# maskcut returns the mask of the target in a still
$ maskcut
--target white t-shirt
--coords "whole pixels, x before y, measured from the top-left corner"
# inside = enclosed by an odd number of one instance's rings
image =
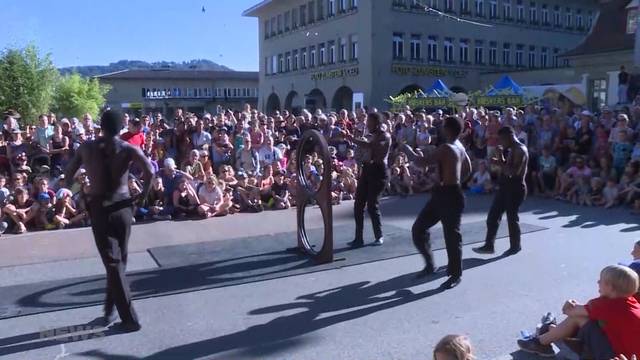
[[[198,192],[198,196],[201,202],[202,203],[215,206],[219,204],[222,200],[223,195],[222,192],[218,186],[214,187],[213,191],[208,191],[206,184],[203,184]]]
[[[278,148],[274,147],[271,149],[265,146],[258,151],[260,164],[263,166],[268,164],[272,164],[282,159],[282,154]]]
[[[486,183],[486,182],[491,180],[491,176],[489,172],[485,171],[484,173],[481,173],[478,171],[474,173],[473,178],[474,184],[481,185]]]

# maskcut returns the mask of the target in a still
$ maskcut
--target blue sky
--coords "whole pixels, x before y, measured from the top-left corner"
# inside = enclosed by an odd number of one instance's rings
[[[150,61],[180,61],[201,58],[205,58],[237,70],[258,71],[258,19],[241,17],[241,12],[260,2],[257,0],[35,0],[0,0],[2,18],[0,26],[0,49],[34,43],[43,52],[50,52],[56,67],[83,65],[103,65],[123,59]],[[206,10],[205,14],[201,10],[203,5]]]

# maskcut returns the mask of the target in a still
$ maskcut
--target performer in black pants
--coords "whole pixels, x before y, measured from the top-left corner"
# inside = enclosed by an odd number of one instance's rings
[[[101,325],[108,326],[113,322],[115,306],[122,322],[116,325],[119,330],[125,332],[138,331],[141,327],[133,307],[129,287],[125,275],[127,256],[127,248],[133,216],[133,205],[136,199],[131,199],[128,186],[129,168],[133,162],[143,171],[143,181],[144,187],[142,198],[146,198],[153,178],[152,165],[139,148],[120,140],[118,136],[123,124],[122,114],[109,110],[102,115],[101,122],[103,136],[99,139],[82,144],[67,169],[65,176],[69,187],[73,180],[73,176],[80,166],[84,164],[90,183],[88,198],[88,209],[95,241],[106,271],[107,283],[104,317],[97,319]]]
[[[527,171],[529,156],[526,146],[516,138],[514,130],[510,127],[504,127],[499,130],[499,138],[501,145],[497,149],[496,157],[492,159],[493,163],[497,164],[502,168],[498,183],[499,187],[487,217],[487,230],[485,244],[481,247],[472,249],[477,253],[484,254],[493,254],[495,250],[494,245],[497,233],[503,215],[506,211],[508,224],[510,241],[510,248],[503,254],[508,255],[514,255],[521,251],[521,232],[519,224],[519,208],[526,196],[527,190],[525,179]]]
[[[388,157],[391,145],[391,138],[389,134],[382,129],[382,115],[378,113],[370,113],[367,119],[367,127],[370,135],[368,140],[358,140],[349,135],[348,138],[358,146],[363,147],[369,155],[365,161],[362,170],[357,186],[354,207],[354,215],[356,224],[355,239],[348,244],[354,248],[360,247],[364,246],[363,231],[364,216],[365,204],[372,222],[375,239],[373,245],[382,245],[384,241],[382,232],[381,219],[381,215],[379,207],[379,198],[386,185],[388,177],[387,172],[387,167]]]
[[[419,214],[412,228],[412,238],[415,246],[424,257],[426,264],[424,269],[420,272],[419,278],[433,274],[436,270],[431,249],[429,229],[438,222],[442,223],[446,245],[448,260],[447,270],[449,278],[441,287],[448,289],[453,288],[461,282],[462,270],[462,239],[460,231],[461,217],[465,205],[465,201],[461,185],[466,181],[471,173],[471,163],[464,147],[458,139],[462,129],[462,122],[454,116],[446,118],[443,126],[444,142],[433,151],[422,156],[417,155],[408,145],[403,145],[400,149],[407,154],[408,158],[419,166],[438,165],[441,183],[433,189],[431,198]]]

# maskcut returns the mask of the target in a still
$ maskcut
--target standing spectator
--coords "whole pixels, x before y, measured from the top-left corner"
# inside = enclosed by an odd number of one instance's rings
[[[233,146],[229,140],[229,136],[227,134],[227,130],[223,127],[218,127],[215,131],[215,138],[213,142],[212,155],[212,159],[214,169],[219,169],[223,165],[231,165],[233,158]]]
[[[49,123],[49,119],[47,115],[43,114],[39,116],[39,124],[36,128],[35,137],[34,135],[34,140],[39,146],[43,151],[47,151],[49,148],[49,143],[53,134],[53,127]]]
[[[56,170],[56,174],[61,174],[64,167],[65,167],[68,160],[69,150],[69,138],[63,135],[63,131],[60,123],[56,123],[54,126],[54,131],[53,135],[50,140],[49,144],[50,164],[51,169]]]
[[[204,124],[202,120],[197,120],[195,124],[195,130],[192,135],[192,144],[194,149],[201,150],[206,146],[210,146],[212,140],[211,133],[204,131]]]
[[[497,114],[493,112],[489,113],[489,118],[485,134],[486,141],[487,157],[491,159],[494,155],[498,144],[498,132],[500,128],[500,125]]]
[[[136,118],[129,121],[128,127],[128,131],[121,135],[121,139],[129,143],[134,146],[141,148],[139,149],[144,149],[145,141],[145,136],[142,130],[142,124],[140,119]]]
[[[618,141],[613,144],[612,148],[613,164],[614,168],[619,176],[622,175],[633,150],[633,147],[629,141],[628,131],[624,130],[618,130]]]
[[[587,112],[583,112],[580,117],[579,127],[576,132],[576,152],[581,155],[586,156],[590,155],[593,142],[594,133],[591,128],[592,118],[591,113]]]

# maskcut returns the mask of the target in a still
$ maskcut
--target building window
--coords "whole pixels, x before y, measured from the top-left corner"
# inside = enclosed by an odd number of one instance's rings
[[[543,4],[541,9],[542,23],[545,27],[546,26],[550,25],[549,18],[549,13],[548,6],[545,4]]]
[[[497,65],[497,42],[493,41],[489,43],[489,61],[490,65]]]
[[[503,5],[503,16],[504,20],[508,21],[512,20],[512,13],[511,0],[504,0]]]
[[[543,68],[547,68],[548,64],[548,48],[546,47],[542,47],[540,57],[540,67]]]
[[[637,8],[633,8],[628,10],[627,17],[626,26],[627,34],[635,34],[636,32],[637,27],[638,23],[638,10]]]
[[[607,91],[608,93],[607,84],[607,79],[597,79],[592,81],[592,104],[591,104],[594,109],[599,109],[607,104]]]
[[[524,22],[525,20],[525,12],[523,2],[523,0],[517,0],[517,21],[520,22]]]
[[[454,0],[444,0],[445,4],[445,11],[448,12],[454,12]]]
[[[498,18],[498,7],[497,0],[491,0],[490,3],[489,15],[491,19],[495,19]]]
[[[293,53],[292,71],[297,71],[299,66],[299,54],[298,50],[294,50]]]
[[[410,59],[415,61],[421,59],[421,35],[417,34],[412,34],[411,36],[410,51]]]
[[[572,11],[570,8],[566,8],[565,22],[565,26],[567,29],[571,29],[573,26],[573,20]]]
[[[292,10],[292,29],[294,29],[294,30],[298,28],[298,10],[297,8]]]
[[[557,27],[561,27],[561,12],[560,7],[556,5],[555,7],[554,5],[554,26]]]
[[[346,38],[341,38],[340,41],[339,54],[338,54],[340,63],[341,62],[345,62],[347,59],[347,42]]]
[[[469,4],[469,0],[460,0],[460,13],[463,14],[470,14]]]
[[[479,40],[476,40],[475,43],[474,55],[475,64],[480,65],[484,64],[484,52],[483,41]]]
[[[277,30],[278,34],[282,34],[283,30],[283,17],[281,14],[277,16]]]
[[[308,23],[311,24],[315,22],[315,6],[314,1],[310,1],[307,6],[308,12]],[[318,0],[320,1],[322,0]]]
[[[290,11],[286,11],[284,17],[284,31],[286,32],[290,31],[291,12]]]
[[[328,2],[327,15],[330,17],[335,15],[336,13],[336,8],[335,4],[336,0],[328,0]]]
[[[306,15],[307,17],[306,9],[306,5],[301,5],[299,9],[300,24],[301,26],[305,26],[306,24]]]
[[[429,36],[428,39],[428,60],[433,61],[439,60],[438,59],[438,55],[437,48],[438,50],[437,42],[437,38],[434,36]]]
[[[358,58],[358,49],[359,51],[358,43],[358,39],[357,35],[352,35],[351,38],[351,52],[350,57],[351,55],[351,60],[357,60]]]
[[[531,2],[530,4],[529,13],[529,19],[531,24],[536,24],[538,23],[537,12],[537,7],[535,2]]]
[[[324,7],[323,0],[318,0],[317,3],[317,19],[319,20],[323,20],[324,18]]]
[[[291,71],[291,54],[292,53],[288,52],[286,53],[285,54],[285,72],[287,72]]]
[[[454,49],[453,43],[453,39],[449,38],[446,38],[444,42],[444,61],[447,63],[453,63],[454,60],[453,55],[453,47]]]
[[[523,59],[524,49],[524,45],[520,44],[516,45],[515,61],[516,67],[522,67],[523,65]]]
[[[479,17],[484,17],[484,1],[482,0],[475,0],[475,15]]]
[[[329,64],[335,64],[336,60],[336,48],[335,43],[334,41],[330,41],[328,45],[329,52],[329,56],[328,60]]]
[[[270,59],[269,57],[265,57],[264,68],[265,75],[270,75]]]
[[[592,28],[593,22],[593,14],[591,10],[589,10],[587,15],[586,22],[586,30],[590,30]]]
[[[559,66],[559,51],[561,51],[557,48],[554,48],[553,53],[553,66],[554,68],[558,68]]]
[[[302,69],[306,69],[307,67],[307,49],[305,48],[301,50],[301,61],[300,68]]]
[[[347,0],[339,0],[339,5],[338,12],[342,13],[347,11]]]
[[[357,9],[358,5],[358,0],[350,0],[352,1],[351,4],[351,8],[353,9]]]
[[[404,56],[404,43],[403,34],[401,33],[393,33],[393,58],[396,59],[402,59]]]
[[[465,39],[461,39],[460,42],[460,50],[459,48],[460,62],[464,64],[470,63],[469,62],[469,40]]]
[[[319,56],[318,63],[320,66],[325,65],[326,61],[326,55],[325,44],[323,43],[319,45]]]
[[[270,21],[268,20],[267,19],[264,23],[264,35],[265,39],[269,38],[270,34]]]
[[[271,74],[277,74],[278,72],[277,61],[277,55],[273,55],[272,57],[271,66]]]
[[[510,60],[511,52],[510,54],[511,46],[509,43],[505,43],[504,45],[503,43],[503,65],[508,66],[510,66]]]
[[[270,28],[270,36],[275,36],[277,32],[276,19],[275,17],[272,17],[270,23],[271,23]]]
[[[316,50],[315,46],[312,46],[310,49],[310,55],[309,59],[310,67],[312,68],[316,66]]]
[[[281,54],[279,54],[278,57],[278,73],[283,73],[284,71],[284,56]]]
[[[536,50],[535,46],[529,46],[528,59],[528,67],[532,69],[536,67]]]
[[[582,30],[583,28],[583,17],[581,11],[582,10],[577,10],[576,15],[576,25],[577,29]]]

